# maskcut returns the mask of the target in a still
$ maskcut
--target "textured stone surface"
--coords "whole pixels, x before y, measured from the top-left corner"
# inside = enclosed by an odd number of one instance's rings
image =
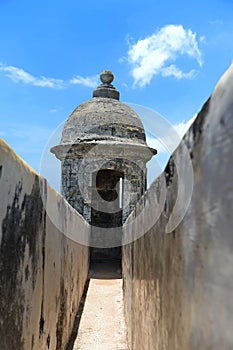
[[[1,141],[0,146],[0,280],[0,346],[1,350],[15,349],[19,350],[40,349],[64,349],[72,330],[73,324],[88,272],[89,260],[89,253],[87,248],[76,243],[62,234],[54,224],[54,219],[70,237],[75,237],[77,230],[83,234],[89,234],[89,227],[68,203],[11,150],[8,145]]]
[[[164,176],[167,184],[167,193],[164,209],[158,221],[142,238],[123,248],[123,267],[125,308],[130,346],[134,350],[179,350],[220,349],[229,350],[233,349],[233,236],[233,218],[232,214],[233,188],[233,154],[232,150],[233,130],[233,66],[231,66],[218,84],[210,99],[205,105],[184,139],[189,150],[194,172],[194,187],[190,205],[184,219],[170,235],[165,233],[166,226],[176,200],[179,179],[171,159],[165,171],[152,185],[137,208],[128,219],[133,220],[138,211],[143,209],[142,204],[154,197],[150,204],[150,210],[144,213],[144,221],[134,225],[134,230],[127,230],[125,225],[124,235],[136,237],[139,230],[145,226],[145,221],[156,216],[158,211],[157,203],[161,194],[161,185]],[[182,161],[184,154],[184,145],[180,144],[174,156]]]
[[[135,204],[144,193],[146,186],[146,170],[145,165],[139,162],[128,159],[117,158],[111,159],[97,158],[93,159],[88,157],[85,161],[79,158],[66,158],[62,163],[62,193],[70,204],[82,215],[83,215],[87,222],[91,221],[90,217],[91,213],[89,209],[84,214],[84,206],[87,210],[91,205],[97,206],[94,204],[95,199],[92,193],[96,191],[96,170],[105,169],[110,169],[122,172],[125,180],[128,180],[130,184],[128,189],[125,188],[123,200],[129,205],[124,204],[124,221],[127,217],[129,212],[131,211]]]
[[[117,139],[118,143],[120,139],[125,138],[137,143],[145,143],[145,132],[142,123],[136,113],[127,105],[117,100],[109,98],[100,97],[96,97],[78,106],[72,113],[65,124],[61,141],[62,145],[67,143],[72,144],[89,140],[100,140],[104,138]]]

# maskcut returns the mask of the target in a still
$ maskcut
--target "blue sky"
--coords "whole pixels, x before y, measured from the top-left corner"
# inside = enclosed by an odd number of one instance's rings
[[[77,105],[91,98],[93,88],[98,82],[98,74],[104,69],[111,69],[115,75],[114,84],[121,93],[121,101],[142,105],[156,111],[180,130],[185,130],[186,124],[200,109],[213,90],[218,80],[231,63],[233,56],[233,2],[229,0],[211,0],[190,2],[169,0],[165,1],[148,0],[140,1],[123,0],[77,1],[54,0],[35,2],[24,0],[0,0],[0,136],[7,141],[14,150],[38,171],[40,167],[40,160],[47,141],[56,128],[67,118]],[[151,128],[156,130],[156,120],[151,119]]]

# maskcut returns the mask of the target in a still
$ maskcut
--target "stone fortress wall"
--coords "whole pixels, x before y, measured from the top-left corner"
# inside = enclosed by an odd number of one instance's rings
[[[233,65],[219,82],[211,97],[204,106],[193,125],[184,137],[184,142],[189,151],[194,173],[194,185],[190,205],[182,222],[170,233],[165,232],[181,183],[173,159],[179,162],[185,168],[184,160],[185,146],[181,143],[173,155],[164,172],[151,186],[124,225],[124,236],[135,238],[144,230],[149,221],[156,217],[162,194],[162,183],[166,183],[166,196],[164,206],[160,217],[146,234],[132,243],[123,247],[123,274],[125,310],[128,332],[128,337],[131,350],[180,350],[219,349],[232,350],[233,346],[233,228],[232,202],[233,194],[232,140],[233,136]],[[90,227],[77,212],[32,169],[22,160],[1,140],[0,147],[0,343],[1,350],[65,349],[72,329],[87,277],[89,264],[89,249],[75,242],[76,234],[89,237]],[[139,212],[144,214],[144,221],[137,223],[134,219]],[[143,213],[144,203],[149,204],[146,213]],[[127,224],[133,222],[132,227]]]
[[[203,107],[197,118],[184,138],[184,144],[180,144],[170,160],[164,172],[152,185],[125,224],[124,236],[138,237],[141,229],[145,229],[148,220],[153,219],[158,213],[163,180],[166,184],[166,196],[163,210],[158,220],[146,234],[130,245],[123,246],[123,257],[124,300],[130,350],[179,350],[220,349],[229,350],[233,349],[233,208],[233,103],[233,67],[232,65],[219,82],[210,98]],[[182,222],[170,233],[166,233],[166,227],[177,197],[178,187],[182,185],[182,179],[179,179],[173,160],[181,164],[184,158],[185,144],[189,151],[193,166],[194,183],[190,206]],[[149,202],[148,209],[144,216],[144,222],[136,223],[135,218]],[[132,227],[128,226],[129,222],[133,222]]]
[[[70,238],[74,238],[76,233],[89,236],[89,226],[78,213],[54,190],[47,184],[46,180],[42,178],[21,159],[14,152],[5,142],[1,141],[0,146],[0,346],[1,350],[27,350],[64,349],[70,336],[87,277],[89,265],[89,248],[80,245]],[[66,232],[69,237],[65,236],[62,232]]]

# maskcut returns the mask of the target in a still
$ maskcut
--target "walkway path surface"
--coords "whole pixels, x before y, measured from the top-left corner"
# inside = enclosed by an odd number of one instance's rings
[[[95,264],[90,272],[90,281],[87,293],[83,311],[80,322],[77,337],[74,344],[73,350],[128,350],[126,335],[126,329],[124,320],[123,307],[122,282],[119,270],[110,264],[106,265],[99,263],[100,264]]]

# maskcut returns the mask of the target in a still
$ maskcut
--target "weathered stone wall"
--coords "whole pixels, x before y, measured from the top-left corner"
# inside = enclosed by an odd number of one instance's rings
[[[125,308],[130,346],[134,350],[179,350],[220,349],[229,350],[233,349],[233,219],[232,211],[233,191],[233,152],[232,148],[233,132],[233,65],[220,80],[212,95],[185,136],[184,141],[189,151],[192,162],[194,177],[193,191],[188,211],[179,226],[169,234],[165,233],[167,224],[176,200],[178,189],[183,180],[178,178],[177,169],[174,165],[174,158],[182,163],[185,151],[185,144],[180,144],[169,162],[165,171],[152,185],[126,224],[133,221],[133,229],[125,224],[124,237],[137,237],[141,228],[145,228],[146,220],[156,217],[164,179],[166,184],[166,196],[163,210],[158,220],[144,236],[123,248],[123,267]],[[135,217],[149,202],[149,210],[144,214],[144,222],[134,222]]]
[[[47,184],[46,180],[40,177],[10,149],[8,145],[1,141],[0,146],[0,346],[1,350],[15,349],[19,350],[40,349],[65,349],[71,331],[87,277],[89,262],[89,252],[87,247],[75,243],[75,239],[80,235],[86,236],[88,240],[89,230],[88,225],[78,213],[55,191]]]
[[[123,199],[124,203],[123,221],[125,221],[135,206],[135,204],[145,192],[146,186],[146,164],[136,158],[129,161],[124,154],[124,158],[117,158],[111,155],[105,158],[103,154],[101,157],[92,158],[87,155],[86,159],[81,158],[69,157],[62,161],[62,194],[70,204],[72,206],[85,218],[87,222],[91,223],[91,206],[95,208],[98,206],[93,195],[96,191],[96,176],[99,170],[109,169],[122,172],[124,179],[129,181],[130,187],[125,186]],[[104,207],[102,211],[107,212],[108,208]],[[111,145],[111,147],[117,147],[117,143],[116,145]],[[109,149],[109,145],[104,146]],[[106,206],[106,200],[104,204]]]
[[[95,157],[89,153],[86,158],[82,158],[68,155],[62,162],[62,193],[71,206],[75,208],[91,226],[91,260],[101,260],[121,258],[122,228],[122,222],[124,222],[134,208],[136,203],[145,192],[146,186],[146,166],[144,162],[137,159],[138,153],[129,161],[124,154],[122,158],[112,157],[113,151],[110,158],[109,154],[102,154]],[[120,207],[118,192],[121,197],[119,181],[120,179],[124,180],[124,189],[122,198],[123,210]],[[117,144],[110,145],[105,145],[104,149],[117,148]],[[108,196],[111,196],[111,201],[109,200]]]

